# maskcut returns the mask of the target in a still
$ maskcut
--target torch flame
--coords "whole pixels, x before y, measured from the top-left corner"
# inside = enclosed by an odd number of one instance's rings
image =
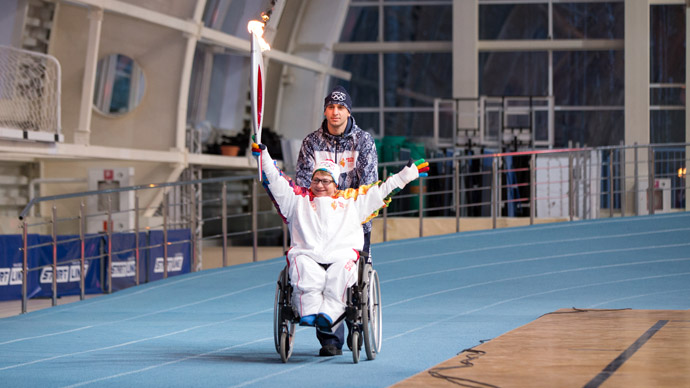
[[[255,20],[250,20],[247,26],[248,31],[252,34],[256,35],[258,39],[260,47],[262,52],[270,50],[270,46],[263,38],[264,28],[265,24],[263,22]]]

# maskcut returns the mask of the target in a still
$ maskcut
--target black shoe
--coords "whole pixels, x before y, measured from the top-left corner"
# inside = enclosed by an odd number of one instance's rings
[[[339,355],[342,355],[342,350],[337,348],[335,345],[329,344],[328,345],[324,345],[320,350],[319,352],[319,356],[328,357]]]

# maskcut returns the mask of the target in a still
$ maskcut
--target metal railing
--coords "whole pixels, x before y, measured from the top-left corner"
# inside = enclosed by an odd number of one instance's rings
[[[428,158],[432,174],[411,184],[395,196],[389,207],[382,210],[383,242],[388,240],[389,218],[419,219],[419,236],[424,237],[424,218],[455,219],[455,232],[461,232],[460,221],[481,218],[491,219],[491,228],[497,228],[499,219],[520,219],[531,225],[535,220],[558,221],[647,214],[687,209],[686,195],[688,184],[685,175],[690,144],[657,145],[559,149],[473,155],[468,152],[454,157]],[[227,248],[250,236],[255,262],[260,237],[269,237],[267,245],[281,245],[286,251],[288,243],[287,230],[252,171],[252,175],[203,179],[180,182],[147,185],[33,198],[20,215],[23,237],[22,275],[48,267],[56,274],[59,266],[76,260],[58,257],[58,246],[79,240],[80,298],[84,298],[85,265],[92,260],[101,260],[105,269],[102,276],[108,286],[104,292],[112,292],[112,255],[131,253],[135,261],[135,284],[140,284],[139,261],[141,249],[163,247],[163,278],[168,276],[168,247],[176,243],[189,243],[191,247],[191,271],[201,270],[201,245],[213,243],[222,245],[222,265],[227,267]],[[140,231],[162,230],[163,244],[141,246],[138,239],[132,251],[113,251],[112,233],[133,232],[137,239]],[[52,262],[47,265],[29,268],[27,257],[29,251],[44,246],[52,246]],[[109,243],[100,254],[86,257],[84,246],[87,240],[106,236]],[[133,192],[135,200],[131,208],[113,209],[113,196]],[[163,191],[163,203],[154,209],[140,206],[140,197],[156,195],[156,191]],[[189,241],[169,242],[167,236],[172,228],[188,228],[191,232]],[[380,176],[385,179],[391,171],[396,172],[407,162],[380,163]],[[51,241],[31,245],[28,237],[32,230],[51,234]],[[90,212],[84,202],[91,198],[105,199],[105,209]],[[131,214],[133,222],[118,229],[113,226],[113,219]],[[27,311],[27,276],[22,276],[22,313]],[[87,230],[88,219],[103,220],[103,229],[95,232]],[[50,216],[28,217],[37,208],[45,208],[50,205]],[[52,304],[57,305],[57,276],[52,276]],[[57,238],[66,234],[78,236],[71,238]]]
[[[28,298],[27,281],[29,273],[47,268],[52,275],[52,306],[57,305],[58,291],[58,268],[79,261],[79,278],[80,300],[85,298],[85,268],[92,260],[99,260],[104,263],[101,284],[107,285],[103,292],[112,293],[113,256],[131,254],[134,259],[134,284],[138,285],[141,278],[139,261],[141,252],[146,249],[163,248],[162,278],[168,278],[168,248],[176,244],[190,244],[190,267],[193,272],[201,268],[201,246],[205,243],[222,241],[222,266],[228,266],[227,251],[229,240],[234,236],[251,235],[254,247],[253,260],[257,260],[257,246],[259,234],[274,230],[284,234],[284,225],[260,226],[257,221],[260,215],[275,213],[265,204],[265,210],[260,209],[259,200],[267,197],[263,189],[259,190],[255,175],[242,176],[204,179],[190,181],[144,185],[33,198],[19,215],[22,231],[22,313],[27,312]],[[29,251],[47,246],[52,247],[52,260],[51,264],[29,267]],[[114,233],[133,233],[136,240],[132,249],[114,250],[112,243]],[[88,241],[105,237],[107,242],[103,251],[89,257],[85,252],[85,245]],[[113,196],[134,193],[134,205],[130,208],[113,209]],[[140,232],[162,230],[163,242],[155,244],[140,244]],[[232,204],[227,193],[227,185],[241,183],[251,188]],[[58,248],[77,241],[81,244],[79,258],[58,256]],[[162,204],[154,209],[140,205],[140,197],[145,194],[154,198],[156,190],[163,193]],[[185,228],[191,231],[191,239],[172,242],[168,240],[170,231],[176,228]],[[87,211],[88,199],[97,199],[106,204],[104,209]],[[53,238],[48,242],[33,242],[29,237],[30,233],[49,234]],[[194,192],[204,190],[221,194],[199,200]],[[41,214],[37,217],[30,216],[45,203],[50,206],[49,215]],[[88,220],[95,220],[104,226],[99,231],[87,230]],[[222,210],[217,214],[204,215],[203,208],[215,206]],[[252,224],[246,230],[230,231],[229,225]],[[125,222],[118,227],[113,220],[119,217],[120,221],[130,219],[130,223]],[[243,206],[239,203],[249,200],[250,206]],[[219,233],[214,227],[213,223],[221,225]],[[281,220],[275,214],[275,224]],[[59,238],[66,235],[78,237]],[[213,227],[204,229],[205,224]],[[144,215],[152,212],[150,218]],[[210,190],[214,186],[220,190]],[[286,250],[286,238],[283,243]]]

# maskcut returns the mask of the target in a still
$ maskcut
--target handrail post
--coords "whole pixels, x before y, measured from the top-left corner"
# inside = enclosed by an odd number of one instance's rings
[[[615,194],[614,185],[613,172],[614,174],[613,161],[614,156],[613,149],[610,149],[609,152],[609,193],[610,193],[609,198],[609,215],[612,219],[614,214],[613,208],[614,204],[614,200],[613,198]]]
[[[227,266],[227,210],[227,189],[226,184],[224,181],[221,186],[221,218],[222,240],[222,266],[225,267]]]
[[[286,252],[288,248],[288,236],[289,232],[287,228],[287,224],[285,224],[281,219],[283,237],[282,242],[283,253],[284,252]]]
[[[112,293],[112,228],[113,224],[112,217],[112,204],[111,197],[112,196],[108,195],[107,204],[107,220],[106,233],[108,242],[107,253],[106,271],[107,275],[107,285],[108,283],[107,292],[108,294]]]
[[[419,180],[418,184],[419,190],[418,197],[419,219],[419,238],[423,237],[423,214],[424,210],[423,199],[423,178],[420,177]]]
[[[21,313],[23,314],[27,312],[27,307],[28,301],[27,294],[28,272],[28,224],[26,220],[23,220],[22,223],[23,252],[22,267],[22,294]]]
[[[639,202],[640,191],[639,190],[639,169],[638,162],[639,164],[638,155],[638,149],[637,142],[634,142],[634,180],[633,184],[634,188],[634,195],[633,197],[634,201],[633,205],[634,209],[634,213],[637,217],[640,215]]]
[[[498,196],[496,193],[498,189],[496,182],[497,182],[497,163],[495,155],[491,163],[491,222],[494,230],[496,228],[496,215],[498,206],[497,202]]]
[[[382,237],[383,242],[387,242],[387,218],[388,206],[387,206],[383,208],[383,230],[382,234],[383,238]],[[383,171],[384,182],[387,178],[388,173],[387,171],[387,167],[385,166],[384,165],[382,173]]]
[[[85,205],[82,199],[80,204],[79,219],[80,248],[80,301],[85,299],[85,239]]]
[[[654,215],[654,184],[655,178],[654,163],[654,154],[653,149],[651,145],[649,145],[648,152],[648,183],[647,198],[648,214]]]
[[[163,264],[163,278],[166,279],[168,275],[168,232],[167,228],[168,208],[168,195],[167,190],[163,189],[163,202],[162,206],[163,220]]]
[[[574,220],[574,183],[573,162],[573,158],[572,151],[568,151],[568,178],[569,186],[568,190],[569,216],[569,220],[572,221]]]
[[[196,232],[197,228],[196,215],[196,191],[193,183],[190,187],[191,192],[190,201],[190,234],[191,262],[190,264],[192,273],[198,270],[197,244],[197,236]]]
[[[135,285],[140,285],[140,250],[139,243],[140,245],[139,236],[139,198],[138,194],[135,194],[134,203],[134,215],[135,221],[134,225],[135,241]]]
[[[459,173],[459,168],[460,164],[458,159],[453,159],[453,170],[454,172],[453,177],[454,203],[456,223],[456,233],[460,232],[460,202],[459,185],[460,187],[459,178],[460,180]]]
[[[622,180],[620,185],[621,189],[621,217],[626,217],[627,197],[627,189],[626,185],[627,181],[626,172],[626,150],[624,146],[624,142],[621,140],[621,150],[619,153],[619,173]]]
[[[57,306],[57,225],[57,208],[53,204],[51,216],[52,226],[52,241],[53,239],[52,248],[52,306]]]
[[[530,172],[530,196],[529,200],[530,214],[530,225],[534,224],[535,215],[536,211],[535,204],[536,180],[536,173],[535,168],[536,154],[532,153],[530,156],[529,168]]]
[[[258,261],[257,249],[258,243],[258,184],[256,179],[252,179],[252,211],[251,215],[252,219],[252,259],[254,263]]]

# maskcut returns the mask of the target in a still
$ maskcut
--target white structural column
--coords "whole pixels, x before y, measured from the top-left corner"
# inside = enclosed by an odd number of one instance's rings
[[[203,12],[206,4],[206,0],[197,0],[193,16],[191,20],[199,26],[196,34],[186,34],[187,41],[185,51],[184,61],[181,74],[180,90],[179,91],[176,124],[176,132],[175,149],[181,151],[185,149],[186,143],[187,101],[188,101],[190,84],[194,56],[197,43],[200,37],[203,24],[202,20]]]
[[[307,63],[331,64],[333,59],[333,45],[338,41],[343,24],[348,11],[349,2],[337,0],[321,0],[304,2],[299,15],[301,22],[292,27],[298,29],[291,35],[293,40],[289,45],[294,51],[286,54],[271,50],[266,53],[266,57],[272,60],[279,60],[284,56],[290,56],[296,58],[301,58]],[[317,128],[323,116],[323,99],[326,93],[328,75],[334,75],[325,71],[327,66],[322,69],[315,68],[311,69],[294,67],[288,70],[290,74],[284,79],[290,79],[290,82],[282,82],[280,98],[285,102],[281,105],[281,109],[277,114],[281,124],[280,133],[287,139],[301,139],[309,133]],[[344,77],[350,75],[342,71]],[[357,101],[353,101],[353,105],[357,107]]]
[[[88,145],[90,142],[90,136],[93,100],[96,78],[96,73],[101,35],[101,29],[103,17],[103,9],[93,7],[88,10],[89,28],[89,33],[82,87],[78,127],[75,133],[74,144]]]
[[[630,145],[636,142],[640,144],[648,144],[650,139],[650,121],[649,106],[650,84],[649,80],[650,74],[650,55],[649,28],[650,8],[647,0],[626,1],[624,5],[625,11],[625,41],[624,45],[625,57],[625,144]]]
[[[650,138],[650,115],[649,111],[650,97],[650,51],[649,30],[650,7],[647,0],[625,1],[624,8],[625,22],[624,45],[625,81],[625,109],[624,140],[626,145],[641,144],[649,144]],[[627,212],[635,211],[635,205],[645,203],[638,200],[639,196],[646,198],[646,193],[640,188],[645,188],[647,184],[636,187],[634,180],[626,180],[625,188],[626,196]],[[646,149],[641,149],[637,152],[639,181],[647,183],[648,169],[648,154]],[[633,161],[635,156],[632,149],[625,154],[626,160]],[[640,212],[646,212],[646,209],[639,209]]]
[[[479,74],[478,61],[479,19],[478,14],[478,0],[453,0],[453,32],[452,57],[453,67],[452,71],[453,83],[452,94],[454,98],[469,99],[474,99],[478,97],[478,84]],[[467,128],[478,128],[478,121],[476,116],[465,113],[476,111],[476,101],[460,101],[458,107],[458,127]]]

